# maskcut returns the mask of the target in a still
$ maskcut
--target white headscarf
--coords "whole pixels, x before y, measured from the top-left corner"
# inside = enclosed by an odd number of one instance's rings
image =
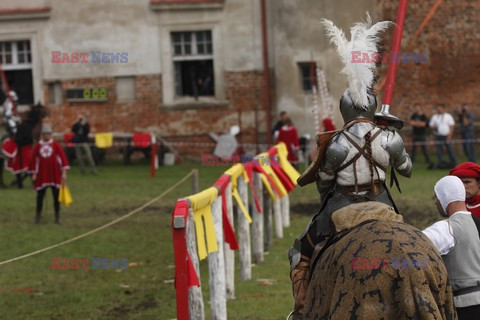
[[[436,196],[440,203],[445,213],[447,213],[447,207],[450,203],[458,201],[465,201],[466,195],[465,188],[462,182],[458,177],[449,175],[451,176],[446,176],[439,180],[435,185],[434,189]]]

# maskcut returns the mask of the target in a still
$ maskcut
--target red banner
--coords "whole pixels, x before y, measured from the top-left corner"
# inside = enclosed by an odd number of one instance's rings
[[[224,237],[224,241],[230,245],[230,250],[238,250],[239,246],[232,226],[230,221],[228,217],[227,209],[226,196],[225,192],[228,185],[230,181],[230,175],[223,175],[213,184],[220,189],[220,193],[222,201],[222,215],[223,225]]]
[[[172,227],[175,263],[175,281],[176,295],[177,319],[182,320],[189,320],[188,293],[188,288],[194,286],[200,286],[199,280],[187,250],[186,231],[186,226],[188,218],[188,201],[185,199],[181,200],[178,200],[172,216]],[[175,227],[174,222],[175,220],[182,221],[183,218],[182,228],[181,226]]]

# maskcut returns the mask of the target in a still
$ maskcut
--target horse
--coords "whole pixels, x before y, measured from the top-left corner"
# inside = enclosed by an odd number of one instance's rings
[[[365,202],[350,205],[336,211],[332,216],[332,226],[335,233],[325,242],[318,245],[313,256],[302,319],[314,320],[325,319],[366,319],[371,320],[384,319],[457,319],[451,286],[448,281],[447,272],[439,253],[430,240],[418,229],[403,222],[402,216],[395,213],[394,209],[385,204],[376,202]]]
[[[26,172],[28,168],[32,146],[34,142],[39,140],[41,131],[42,121],[48,114],[48,109],[38,102],[37,104],[31,105],[28,111],[20,115],[21,120],[16,126],[15,134],[12,133],[2,136],[2,149],[6,155],[4,147],[7,142],[16,149],[14,156],[5,156],[9,159],[7,163],[7,169],[16,175],[16,180],[12,184],[16,183],[19,188],[23,188],[23,181],[27,176]],[[0,178],[0,186],[4,186],[3,181],[3,164],[4,158],[1,159]]]

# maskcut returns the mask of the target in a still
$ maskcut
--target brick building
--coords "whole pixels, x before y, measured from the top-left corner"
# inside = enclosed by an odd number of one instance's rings
[[[190,142],[212,142],[207,132],[225,133],[231,125],[238,124],[243,128],[240,138],[243,143],[267,143],[268,121],[275,122],[278,111],[288,111],[301,133],[313,133],[311,98],[311,79],[307,64],[313,58],[324,69],[333,100],[337,101],[345,88],[346,79],[338,74],[342,66],[333,48],[328,42],[319,21],[324,16],[346,30],[369,10],[375,20],[387,19],[395,20],[397,1],[389,0],[332,1],[322,0],[265,0],[265,20],[262,19],[262,0],[29,0],[3,0],[0,4],[0,57],[8,79],[20,97],[20,106],[40,101],[50,107],[54,129],[66,132],[79,113],[85,113],[95,131],[135,131],[154,130],[168,140]],[[429,63],[402,65],[399,70],[394,106],[407,106],[416,100],[430,108],[432,102],[444,101],[450,106],[465,102],[475,105],[474,93],[479,91],[478,84],[479,55],[478,36],[479,1],[458,0],[454,2],[443,2],[420,36],[406,50],[429,53]],[[404,38],[407,44],[435,1],[430,0],[409,4]],[[188,147],[182,151],[198,154],[212,149]],[[269,83],[265,81],[264,59],[268,60]],[[407,108],[393,110],[405,118],[408,114]],[[337,125],[341,125],[341,116],[335,114]]]

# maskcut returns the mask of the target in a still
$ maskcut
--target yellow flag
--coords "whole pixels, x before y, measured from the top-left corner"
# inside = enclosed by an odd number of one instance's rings
[[[113,133],[99,133],[95,134],[95,141],[97,148],[108,148],[112,147],[113,143]]]
[[[267,153],[261,153],[255,157],[265,172],[271,177],[274,182],[277,189],[280,193],[279,197],[283,197],[288,193],[280,180],[274,172],[270,165],[270,155]]]
[[[71,195],[70,191],[67,185],[66,184],[62,184],[60,188],[59,195],[59,202],[64,205],[67,206],[71,205],[72,202],[73,204],[73,199]]]
[[[199,259],[202,260],[207,257],[207,249],[209,253],[218,251],[218,248],[211,208],[211,206],[217,197],[219,191],[214,187],[212,187],[189,197],[191,207],[194,212],[194,218],[196,233]]]
[[[265,175],[261,174],[260,177],[263,183],[263,184],[267,191],[270,196],[274,202],[277,201],[277,197],[276,197],[275,193],[272,188],[269,181],[268,180]]]
[[[295,186],[297,185],[297,180],[300,176],[300,174],[291,164],[288,160],[287,158],[288,154],[288,151],[286,145],[282,142],[274,146],[277,148],[277,154],[279,159],[280,165],[286,174]]]
[[[245,171],[242,164],[236,164],[228,169],[225,173],[226,175],[230,175],[231,179],[232,189],[232,194],[244,216],[249,223],[252,223],[252,219],[239,194],[237,189],[238,183],[238,178],[241,174],[247,184],[249,181],[248,176]]]

